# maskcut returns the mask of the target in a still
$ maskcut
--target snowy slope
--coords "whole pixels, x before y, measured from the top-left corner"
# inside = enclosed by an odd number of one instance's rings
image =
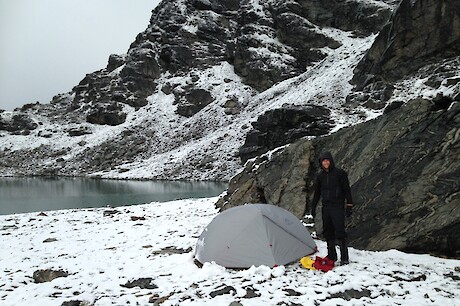
[[[215,264],[206,264],[200,269],[193,263],[193,253],[198,236],[217,213],[214,204],[218,198],[206,198],[116,208],[119,213],[113,215],[113,209],[108,208],[46,212],[46,215],[36,213],[0,216],[0,232],[2,236],[0,251],[0,305],[38,305],[57,306],[70,301],[82,301],[81,305],[151,305],[156,300],[164,301],[162,305],[217,305],[228,306],[233,301],[241,303],[237,305],[457,305],[460,300],[460,261],[423,255],[406,254],[395,250],[383,252],[373,252],[350,249],[351,264],[347,266],[340,266],[327,273],[307,270],[297,262],[289,265],[274,268],[263,266],[242,270],[228,270]],[[42,269],[63,270],[70,275],[42,283],[35,283],[32,277],[34,272]],[[143,278],[151,278],[150,284],[152,289],[128,288],[121,286]],[[325,256],[326,246],[324,242],[315,240],[319,248],[318,256]]]

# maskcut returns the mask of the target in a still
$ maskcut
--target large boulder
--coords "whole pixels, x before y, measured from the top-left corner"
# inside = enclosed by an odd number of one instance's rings
[[[326,134],[331,130],[333,121],[330,118],[330,112],[327,108],[313,105],[307,106],[285,106],[278,109],[270,110],[258,117],[257,121],[252,123],[253,129],[249,131],[246,137],[245,142],[239,150],[239,154],[240,158],[243,163],[249,159],[260,155],[281,146],[292,142],[305,136],[317,136]]]
[[[308,141],[299,141],[280,150],[260,156],[247,162],[245,166],[244,170],[231,179],[226,194],[217,202],[216,206],[222,210],[248,203],[268,203],[282,207],[300,218],[304,215],[305,209],[305,200],[307,196],[305,186],[305,176],[309,172],[313,151],[312,143]]]
[[[355,214],[348,226],[349,232],[355,246],[372,249],[387,249],[394,248],[412,252],[429,252],[459,257],[460,241],[457,234],[460,229],[460,215],[456,208],[460,203],[460,180],[460,105],[458,101],[450,105],[419,99],[411,102],[373,122],[368,123],[368,127],[357,126],[348,132],[339,133],[326,142],[318,142],[319,148],[332,147],[337,142],[337,155],[341,157],[343,165],[349,170],[356,205]]]
[[[320,153],[327,150],[335,155],[338,165],[349,173],[354,199],[354,213],[347,226],[352,246],[374,250],[398,249],[404,251],[441,254],[459,257],[460,241],[457,236],[460,229],[460,213],[458,209],[460,202],[460,130],[460,103],[447,98],[434,101],[418,99],[409,102],[371,121],[345,129],[326,137],[320,137],[311,141],[302,139],[276,152],[262,156],[247,163],[245,169],[231,180],[227,194],[218,201],[217,206],[224,209],[247,202],[263,202],[280,206],[289,210],[301,219],[310,208],[307,204],[312,195],[312,183],[319,166],[317,160]]]
[[[198,88],[195,88],[186,93],[175,92],[176,100],[178,104],[177,107],[177,113],[182,116],[186,117],[190,117],[194,115],[213,101],[213,98],[210,92],[204,89]]]

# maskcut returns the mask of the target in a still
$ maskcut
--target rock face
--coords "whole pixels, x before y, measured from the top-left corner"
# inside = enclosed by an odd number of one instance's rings
[[[301,219],[304,215],[307,201],[312,195],[312,183],[319,166],[317,160],[322,151],[331,150],[339,166],[348,172],[354,198],[354,213],[347,226],[352,246],[374,250],[381,250],[393,248],[413,252],[429,252],[459,257],[460,241],[457,234],[460,230],[458,206],[460,202],[460,113],[460,101],[448,103],[419,99],[410,102],[374,120],[342,130],[330,136],[318,138],[312,141],[300,140],[283,149],[268,156],[264,155],[247,164],[243,172],[232,179],[226,196],[219,200],[217,206],[223,209],[249,202],[264,202],[277,205],[289,210]]]
[[[341,44],[317,30],[317,25],[334,26],[344,30],[367,34],[377,31],[383,27],[391,12],[391,6],[345,1],[336,6],[336,1],[315,1],[311,3],[304,1],[299,3],[276,0],[254,6],[253,1],[221,1],[184,0],[180,1],[164,1],[154,9],[148,28],[137,36],[126,55],[110,55],[106,68],[87,75],[73,90],[74,94],[69,111],[87,114],[87,122],[103,125],[117,125],[125,122],[125,115],[107,111],[119,102],[138,108],[147,105],[146,98],[157,90],[157,80],[162,73],[183,74],[193,69],[201,69],[226,61],[234,65],[236,73],[242,77],[245,83],[260,91],[266,90],[276,83],[300,74],[310,66],[326,56],[319,48],[325,47],[336,48]],[[206,89],[190,86],[174,90],[179,114],[188,118],[213,101],[211,94],[198,102],[193,96]],[[186,17],[197,16],[193,21]]]
[[[419,68],[430,62],[439,61],[439,59],[457,57],[460,52],[460,2],[455,0],[403,0],[391,20],[382,30],[362,61],[356,66],[354,81],[361,89],[371,82],[380,81],[389,82],[397,80],[414,72]]]
[[[380,31],[382,26],[388,21],[391,11],[389,11],[387,6],[380,6],[369,2],[357,1],[317,0],[304,1],[297,1],[302,8],[306,18],[319,25],[339,28],[346,31],[354,31],[359,35],[368,35],[372,33],[376,33]],[[397,1],[384,1],[391,3],[399,2]]]
[[[457,234],[460,229],[459,214],[456,207],[460,204],[460,183],[458,179],[460,172],[460,105],[459,101],[447,109],[430,101],[418,100],[409,103],[390,115],[385,116],[365,134],[349,137],[339,134],[335,137],[345,136],[340,140],[345,142],[355,140],[353,145],[337,154],[345,153],[343,163],[357,173],[351,175],[357,205],[356,213],[349,225],[349,232],[357,246],[377,249],[382,247],[402,249],[411,252],[430,252],[459,257],[460,241]],[[375,145],[365,145],[367,140]],[[332,143],[339,138],[332,138]],[[400,121],[405,121],[401,127]],[[365,165],[359,165],[362,160]]]
[[[253,1],[241,1],[239,12],[235,44],[228,44],[229,60],[235,67],[235,71],[244,78],[245,83],[261,91],[268,89],[276,83],[304,72],[307,67],[327,56],[319,49],[325,47],[338,48],[340,43],[328,36],[318,31],[318,25],[333,27],[348,31],[355,31],[360,34],[379,31],[388,20],[391,10],[389,6],[358,2],[348,1],[337,3],[339,1],[273,1],[267,4],[261,2],[259,7],[254,7]]]

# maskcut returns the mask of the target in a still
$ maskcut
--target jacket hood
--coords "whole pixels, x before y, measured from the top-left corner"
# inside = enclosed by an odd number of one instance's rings
[[[322,167],[322,162],[324,159],[328,159],[330,162],[331,163],[330,166],[331,169],[335,167],[335,163],[333,159],[332,154],[329,152],[325,152],[321,154],[319,160],[320,167]]]

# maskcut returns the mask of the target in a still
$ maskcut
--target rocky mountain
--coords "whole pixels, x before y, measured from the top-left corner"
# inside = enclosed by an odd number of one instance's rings
[[[0,113],[0,170],[3,175],[44,175],[83,176],[126,179],[174,179],[230,181],[229,191],[217,204],[223,209],[249,201],[273,203],[287,208],[301,218],[305,213],[305,202],[311,195],[311,179],[317,169],[316,159],[320,151],[327,149],[335,153],[341,167],[350,172],[356,212],[349,225],[352,246],[374,249],[396,248],[411,251],[431,251],[458,256],[459,240],[454,234],[459,230],[458,140],[459,136],[458,104],[460,89],[460,12],[458,0],[318,0],[280,1],[165,0],[153,10],[149,27],[135,38],[127,54],[110,56],[107,67],[89,74],[69,92],[55,96],[49,104],[30,104],[14,111]]]
[[[242,167],[239,152],[253,121],[268,110],[274,110],[286,105],[308,108],[300,112],[310,112],[311,104],[330,115],[321,131],[314,131],[312,135],[329,132],[337,126],[348,125],[365,120],[377,114],[363,107],[345,106],[345,98],[352,87],[349,83],[352,69],[370,46],[376,33],[384,26],[395,6],[395,1],[234,1],[182,0],[178,1],[164,1],[153,10],[149,27],[135,38],[126,55],[110,55],[107,67],[89,74],[68,93],[56,95],[49,104],[29,104],[13,112],[2,112],[0,120],[0,167],[2,175],[53,175],[125,178],[214,180],[229,180]],[[308,129],[289,140],[310,134]],[[248,149],[249,157],[251,151],[259,153],[265,150]],[[312,121],[310,114],[301,120]],[[311,123],[296,122],[306,126]]]

